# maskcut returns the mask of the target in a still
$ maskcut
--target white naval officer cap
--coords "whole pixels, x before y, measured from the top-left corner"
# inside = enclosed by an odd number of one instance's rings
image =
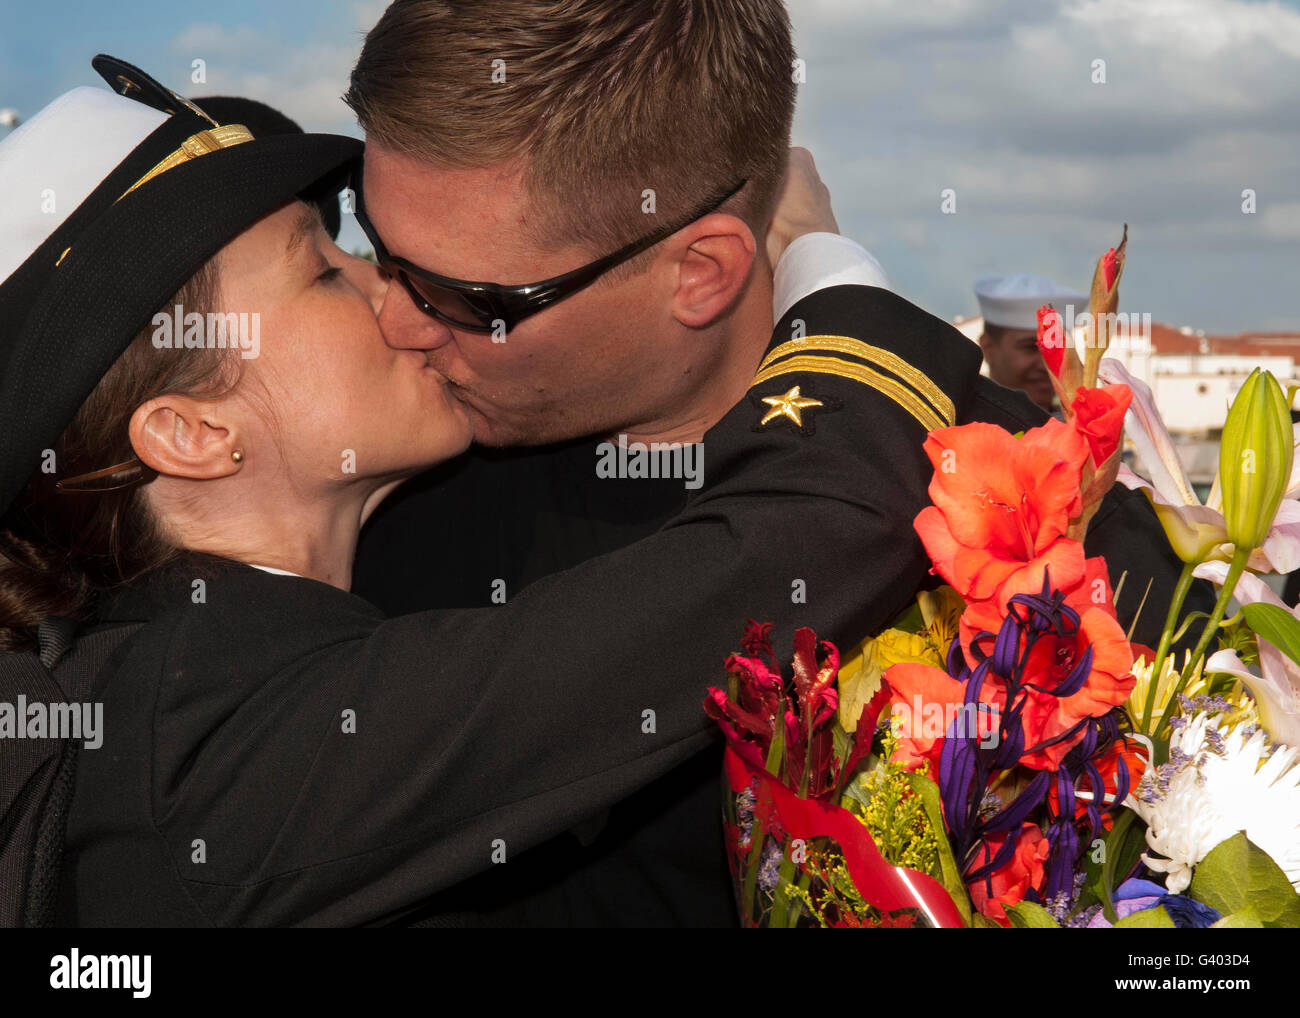
[[[101,88],[78,87],[60,96],[6,137],[0,145],[0,179],[5,182],[6,200],[0,207],[0,282],[6,279],[62,224],[124,158],[169,116],[165,113]]]
[[[1088,310],[1088,295],[1061,286],[1047,277],[1028,273],[1019,273],[1008,275],[980,278],[973,286],[985,323],[1007,328],[1032,330],[1037,328],[1036,311],[1044,304],[1052,304],[1056,310],[1064,312],[1066,304],[1073,304],[1076,314]]]

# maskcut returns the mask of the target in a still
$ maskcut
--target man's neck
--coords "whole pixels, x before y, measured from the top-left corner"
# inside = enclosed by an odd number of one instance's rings
[[[643,424],[619,429],[630,441],[691,444],[701,441],[705,433],[722,419],[745,395],[771,339],[773,294],[770,269],[756,262],[751,278],[726,322],[722,323],[723,333],[719,339],[723,353],[721,362],[688,406],[672,414]]]

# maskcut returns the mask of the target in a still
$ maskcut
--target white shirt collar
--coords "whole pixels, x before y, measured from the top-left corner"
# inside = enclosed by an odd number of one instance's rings
[[[292,576],[300,578],[305,578],[298,574],[277,568],[264,566],[253,563],[244,563],[252,567],[275,575]]]

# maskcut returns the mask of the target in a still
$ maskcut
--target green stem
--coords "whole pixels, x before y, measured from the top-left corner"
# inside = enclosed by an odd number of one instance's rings
[[[1148,730],[1152,720],[1159,679],[1164,661],[1168,655],[1178,620],[1193,579],[1194,563],[1185,563],[1178,579],[1152,667],[1150,684],[1141,722],[1141,732],[1150,734]]]
[[[1170,705],[1174,704],[1182,693],[1209,645],[1216,636],[1237,582],[1244,570],[1252,549],[1235,547],[1232,560],[1223,586],[1210,617],[1207,621],[1200,638],[1182,672],[1177,686],[1170,697]],[[1172,709],[1165,711],[1159,728],[1165,728],[1172,715]]]
[[[788,844],[783,849],[783,858],[774,895],[770,918],[769,928],[788,928],[787,924],[789,909],[789,888],[795,872],[795,866]]]
[[[796,928],[803,905],[802,898],[792,897],[787,923],[787,928]],[[811,875],[806,869],[801,875],[798,884],[800,890],[806,892],[811,884]]]
[[[1136,815],[1133,811],[1126,809],[1115,819],[1112,829],[1105,842],[1106,855],[1099,882],[1100,899],[1106,919],[1114,925],[1118,920],[1112,897],[1110,884],[1114,881],[1116,861],[1121,851],[1129,828],[1132,824]]]
[[[751,850],[747,865],[743,887],[743,897],[748,919],[756,925],[759,919],[757,876],[762,863],[762,852],[766,838],[766,833],[756,814],[751,834]],[[765,768],[769,774],[778,775],[784,756],[784,742],[783,731],[778,723],[765,760]]]

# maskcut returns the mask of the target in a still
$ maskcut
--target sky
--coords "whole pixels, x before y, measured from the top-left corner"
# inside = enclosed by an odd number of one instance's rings
[[[1087,292],[1096,258],[1119,241],[1124,222],[1130,237],[1122,294],[1122,309],[1213,333],[1300,329],[1300,0],[788,0],[798,53],[805,66],[792,141],[810,148],[831,191],[841,231],[865,244],[884,265],[899,293],[942,318],[978,313],[970,284],[980,276],[1028,271]],[[367,29],[385,7],[383,0],[225,0],[220,4],[187,0],[62,1],[0,0],[0,105],[27,117],[67,88],[100,82],[88,65],[95,52],[107,52],[137,64],[184,95],[243,94],[277,105],[308,129],[360,135],[352,115],[338,98]],[[341,243],[361,245],[356,225],[348,222]],[[1243,190],[1254,191],[1255,212],[1243,213]],[[194,82],[196,59],[206,80]]]

